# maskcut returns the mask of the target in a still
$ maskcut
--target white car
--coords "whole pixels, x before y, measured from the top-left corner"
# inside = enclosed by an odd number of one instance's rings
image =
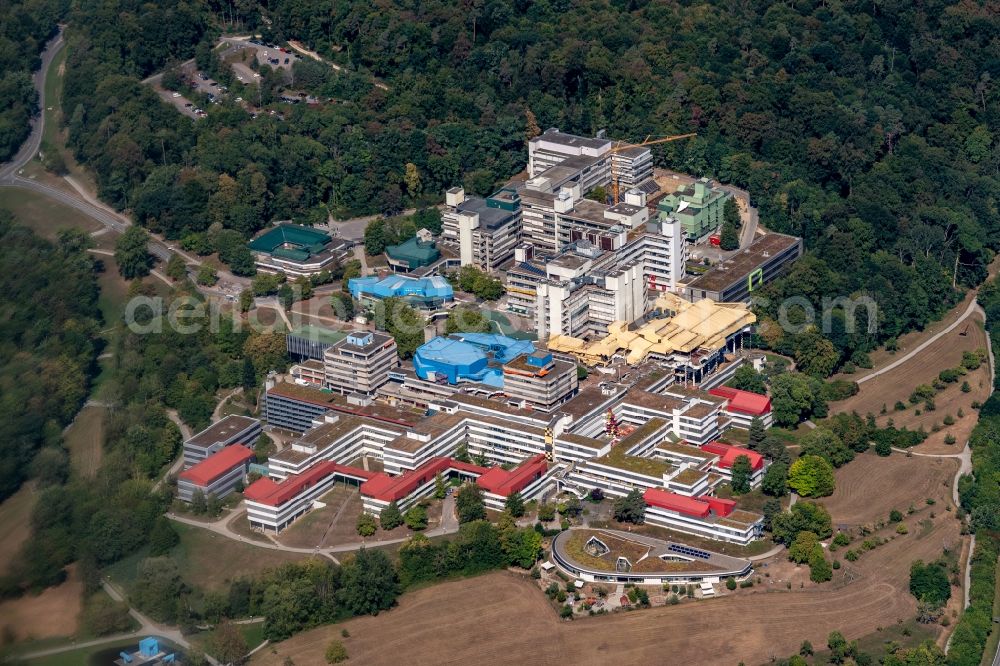
[[[177,98],[181,97],[181,94],[178,92],[174,92],[172,95],[173,98]]]
[[[237,79],[240,81],[242,81],[244,80],[242,76],[243,75],[237,75]]]
[[[241,97],[237,97],[235,100],[235,102],[242,102],[243,100],[243,98]]]

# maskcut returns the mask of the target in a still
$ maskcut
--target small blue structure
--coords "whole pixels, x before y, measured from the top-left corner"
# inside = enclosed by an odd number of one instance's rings
[[[139,644],[139,652],[142,657],[150,658],[160,654],[160,651],[157,639],[152,637],[148,637],[141,640]]]
[[[477,382],[500,389],[504,386],[503,370],[499,366],[527,354],[529,364],[535,353],[534,345],[529,341],[516,339],[501,335],[477,333],[458,333],[445,337],[437,337],[417,349],[412,360],[417,376],[425,380],[436,381],[444,377],[450,385],[464,381]],[[546,352],[540,356],[552,357]]]
[[[133,656],[128,653],[124,651],[121,651],[119,656],[123,664],[131,664],[133,661]]]
[[[392,275],[381,279],[375,276],[350,279],[347,285],[352,297],[363,302],[393,297],[403,298],[412,305],[424,308],[433,308],[454,300],[454,290],[448,281],[442,277],[417,278],[401,275]]]

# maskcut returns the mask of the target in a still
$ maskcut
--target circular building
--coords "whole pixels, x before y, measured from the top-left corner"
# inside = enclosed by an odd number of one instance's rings
[[[617,530],[581,528],[573,528],[562,532],[553,539],[551,551],[553,563],[565,572],[588,582],[601,582],[658,585],[665,583],[716,583],[728,577],[742,578],[752,573],[752,564],[748,559],[737,558],[673,542]]]

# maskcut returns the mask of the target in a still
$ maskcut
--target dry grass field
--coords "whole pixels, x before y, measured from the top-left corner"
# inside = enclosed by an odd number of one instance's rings
[[[905,513],[912,504],[917,512],[904,518],[910,533],[898,536],[892,523],[877,533],[888,541],[835,572],[833,582],[814,586],[779,554],[768,569],[758,565],[758,574],[769,573],[768,584],[706,600],[606,616],[561,621],[534,582],[505,572],[427,587],[404,595],[397,608],[376,617],[365,617],[307,632],[258,653],[252,664],[278,665],[290,656],[296,663],[321,663],[326,644],[334,638],[344,641],[351,660],[366,664],[397,664],[404,653],[408,664],[512,663],[551,664],[605,664],[609,662],[658,663],[668,654],[672,663],[722,664],[761,663],[795,653],[803,639],[822,646],[829,632],[838,630],[851,640],[912,619],[917,605],[907,589],[909,566],[915,559],[934,560],[947,548],[959,550],[965,547],[950,505],[950,483],[956,469],[956,461],[894,455],[887,459],[866,454],[838,471],[838,491],[824,501],[838,524],[861,525],[886,519],[892,507]],[[931,629],[942,643],[946,637],[938,627]],[[350,635],[341,640],[340,633],[346,627]],[[933,507],[925,504],[928,497],[935,499]],[[955,587],[953,597],[960,598],[962,592]]]
[[[34,640],[75,635],[78,629],[78,618],[82,605],[83,584],[76,575],[75,566],[70,566],[68,579],[60,585],[48,588],[36,596],[29,595],[0,603],[0,632],[9,637],[14,637],[17,641]]]
[[[893,508],[904,512],[911,504],[919,507],[924,505],[927,498],[933,498],[940,511],[951,504],[951,484],[958,467],[958,460],[909,456],[894,452],[889,458],[882,458],[870,453],[859,455],[854,461],[836,470],[836,489],[833,495],[819,500],[830,512],[835,524],[849,526],[863,525],[886,519]]]
[[[104,421],[105,411],[102,406],[85,406],[78,414],[73,423],[64,434],[64,439],[69,452],[74,471],[84,477],[91,478],[96,474],[102,458],[104,433]]]
[[[966,321],[893,370],[861,384],[859,392],[848,399],[830,404],[831,412],[847,412],[856,411],[863,416],[868,413],[879,414],[884,404],[889,414],[878,418],[882,425],[890,416],[898,425],[902,425],[901,419],[904,413],[893,413],[894,402],[899,401],[908,405],[907,413],[913,414],[914,408],[906,402],[914,388],[920,384],[930,384],[942,370],[959,366],[963,351],[973,351],[986,348],[985,334],[981,327],[982,317],[978,314],[972,314]],[[972,392],[964,394],[955,386],[958,396],[946,396],[947,390],[935,398],[937,409],[931,413],[932,423],[934,417],[941,419],[949,410],[954,414],[960,406],[968,414],[972,400],[984,401],[988,394],[988,380],[979,386],[983,373],[989,371],[981,369],[965,377],[973,388]],[[871,371],[845,377],[856,380]],[[897,352],[897,360],[905,352]]]
[[[37,498],[33,482],[23,484],[19,491],[0,504],[0,573],[6,573],[22,545],[31,534],[30,521],[31,514]]]

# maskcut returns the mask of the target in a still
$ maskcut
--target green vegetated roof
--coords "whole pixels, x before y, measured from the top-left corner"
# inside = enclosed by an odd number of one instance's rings
[[[641,440],[662,427],[665,423],[664,419],[654,418],[614,445],[607,455],[594,459],[595,463],[602,464],[624,470],[656,477],[660,477],[672,468],[670,464],[659,460],[627,455],[626,451]]]
[[[408,261],[412,267],[426,265],[434,261],[439,258],[440,252],[433,242],[424,243],[414,237],[398,245],[390,246],[386,247],[386,253],[392,258],[401,261]]]
[[[250,250],[270,253],[287,258],[298,260],[306,259],[311,255],[322,251],[332,240],[328,234],[305,226],[289,224],[282,224],[271,229],[249,243]]]
[[[346,333],[341,331],[308,325],[303,325],[292,330],[290,335],[316,342],[331,344],[338,342],[346,337]]]

